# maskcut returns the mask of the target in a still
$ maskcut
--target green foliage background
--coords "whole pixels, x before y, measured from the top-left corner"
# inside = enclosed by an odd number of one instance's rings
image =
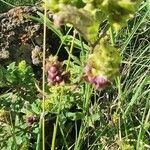
[[[0,13],[5,12],[12,8],[11,5],[15,6],[20,6],[29,5],[29,6],[33,5],[40,0],[0,0]],[[8,5],[9,3],[10,5]]]
[[[150,78],[149,74],[150,70],[150,44],[149,40],[150,30],[150,19],[148,15],[147,4],[143,1],[143,5],[139,9],[134,18],[129,21],[127,26],[118,33],[114,33],[112,38],[114,42],[120,49],[122,57],[120,76],[116,81],[115,86],[109,87],[105,90],[101,91],[93,91],[92,87],[81,82],[76,88],[67,86],[61,86],[60,88],[46,87],[47,97],[45,105],[47,114],[46,115],[46,136],[51,138],[46,140],[52,143],[51,150],[58,149],[69,149],[80,150],[84,149],[95,150],[107,149],[114,150],[145,150],[150,148],[149,142],[150,128],[149,120],[150,116],[150,93]],[[31,68],[22,61],[19,65],[15,63],[10,64],[7,69],[2,67],[0,69],[0,87],[4,88],[8,86],[8,90],[0,95],[0,104],[1,114],[0,119],[4,116],[3,110],[9,111],[10,107],[14,114],[10,115],[10,119],[4,118],[4,120],[0,120],[3,124],[5,126],[0,127],[0,149],[4,150],[29,149],[28,146],[33,149],[41,149],[41,121],[40,117],[41,113],[41,102],[39,98],[42,95],[37,95],[38,92],[35,86],[36,81]],[[58,28],[54,28],[53,24],[47,19],[47,27],[55,33],[60,39],[62,43],[60,43],[68,46],[66,50],[69,53],[70,57],[66,62],[71,73],[71,78],[72,84],[76,83],[78,79],[82,76],[83,67],[87,53],[88,46],[80,39],[73,39],[72,35],[66,35]],[[81,51],[80,60],[69,51],[70,43],[73,43],[75,48],[79,48]],[[25,1],[12,1],[14,0],[8,2],[16,6],[21,5],[33,5],[36,1],[27,0]],[[5,11],[11,8],[0,1],[0,12]],[[29,129],[28,121],[29,116],[35,118],[33,125]],[[38,14],[40,18],[32,18],[42,23],[43,23],[43,14],[39,13]],[[31,143],[34,138],[35,141]],[[11,123],[8,122],[12,119]]]

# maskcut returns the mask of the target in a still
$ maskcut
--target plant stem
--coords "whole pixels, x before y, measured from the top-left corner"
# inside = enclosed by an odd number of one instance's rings
[[[86,84],[85,91],[86,91],[85,94],[86,92],[85,98],[85,102],[83,108],[84,106],[83,112],[85,116],[84,118],[85,118],[82,122],[81,125],[79,133],[77,140],[75,144],[75,146],[74,150],[80,150],[80,147],[82,142],[82,138],[86,131],[86,127],[87,128],[85,124],[85,120],[87,115],[88,114],[89,106],[90,97],[92,93],[93,89],[90,88],[90,85]]]
[[[73,49],[75,38],[75,36],[76,32],[74,31],[73,37],[70,49],[68,60],[66,70],[68,71],[70,63],[71,57],[72,51],[73,53]]]
[[[45,60],[46,46],[46,12],[47,10],[45,6],[44,15],[44,27],[43,31],[44,29],[43,40],[43,65],[42,80],[42,92],[45,93]],[[43,93],[42,98],[42,115],[43,113],[42,120],[42,145],[43,149],[41,150],[45,150],[45,118],[44,120],[45,115],[44,117],[45,111],[45,96]]]
[[[43,118],[42,113],[40,118],[39,125],[39,131],[38,135],[37,140],[36,150],[40,150],[41,148],[40,149],[41,144],[40,146],[41,143],[40,141],[41,137],[42,125],[42,116]]]
[[[57,114],[56,123],[54,124],[54,128],[52,141],[51,150],[55,150],[55,142],[57,133],[57,129],[59,116]]]
[[[112,46],[116,45],[115,44],[115,40],[113,30],[111,26],[109,30],[110,34],[110,37]]]
[[[59,124],[59,118],[61,107],[61,103],[59,103],[58,111],[57,115],[56,122],[54,125],[53,137],[52,138],[51,150],[55,150],[55,144],[57,132],[58,122]],[[61,91],[61,95],[62,96],[58,97],[61,102],[61,99],[63,95],[63,87],[62,87]]]
[[[15,6],[3,0],[0,0],[2,2],[9,6],[14,8]]]

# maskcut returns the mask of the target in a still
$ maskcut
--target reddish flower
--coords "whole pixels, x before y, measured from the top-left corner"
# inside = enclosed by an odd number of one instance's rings
[[[52,61],[48,61],[46,64],[45,68],[47,72],[47,80],[49,85],[61,85],[69,81],[69,74],[66,72],[65,71],[63,67],[63,64],[57,60],[57,57],[53,57],[51,56],[49,60],[53,60]]]
[[[85,74],[83,78],[88,82],[94,85],[96,89],[102,89],[109,85],[110,83],[110,81],[106,78],[100,75],[95,76],[93,75],[92,74],[91,68],[92,70],[92,68],[88,66],[86,66],[85,69]]]

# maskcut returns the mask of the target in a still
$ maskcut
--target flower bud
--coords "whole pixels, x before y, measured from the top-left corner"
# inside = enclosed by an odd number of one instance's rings
[[[27,124],[30,126],[32,126],[35,120],[34,116],[30,115],[31,116],[27,116]]]
[[[112,0],[111,1],[107,0],[103,0],[103,1],[100,7],[103,12],[108,16],[108,20],[113,28],[117,31],[121,29],[126,23],[127,25],[127,21],[131,18],[132,18],[135,12],[138,8],[141,1],[141,0]]]
[[[92,84],[96,87],[96,89],[104,88],[111,83],[111,82],[119,73],[119,67],[121,59],[119,53],[116,48],[115,48],[109,44],[106,38],[104,38],[100,40],[98,44],[94,47],[93,52],[94,53],[90,54],[88,59],[87,64],[85,68],[85,74],[83,78],[88,82]]]
[[[49,85],[60,85],[65,83],[69,81],[69,77],[67,72],[65,72],[64,68],[62,63],[57,60],[57,57],[50,56],[49,60],[46,62],[47,79]]]

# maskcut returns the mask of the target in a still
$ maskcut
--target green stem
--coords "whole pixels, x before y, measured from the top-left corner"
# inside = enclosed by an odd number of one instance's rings
[[[144,112],[143,113],[141,125],[138,136],[137,144],[136,147],[137,149],[140,148],[140,140],[141,142],[144,138],[146,130],[145,131],[145,126],[148,124],[150,116],[150,110],[149,108],[148,112],[147,111],[147,109],[149,106],[149,98],[148,98],[146,103]],[[147,96],[150,97],[150,94]],[[147,113],[147,115],[146,116],[146,111]]]
[[[63,138],[64,144],[66,148],[66,150],[70,149],[69,148],[69,147],[66,140],[63,130],[61,126],[61,124],[59,124],[60,130],[61,133]]]
[[[52,138],[51,150],[55,150],[55,144],[57,132],[58,122],[59,124],[59,117],[61,108],[61,104],[59,101],[58,113],[57,114],[56,123],[54,125],[53,137]],[[61,91],[61,95],[62,96],[58,97],[61,102],[61,97],[63,96],[64,90],[63,92],[63,87],[62,87]]]
[[[116,45],[115,44],[115,39],[112,27],[111,26],[109,30],[110,34],[110,37],[112,46]]]
[[[73,36],[73,37],[71,45],[69,54],[68,61],[66,69],[68,71],[70,63],[71,57],[71,55],[73,51],[74,44],[75,38],[75,33],[76,35],[75,30]]]
[[[11,112],[9,112],[10,120],[11,128],[10,126],[13,138],[14,148],[15,149],[17,149],[17,143],[15,135],[15,130],[12,119]]]
[[[58,122],[59,116],[58,115],[60,114],[58,114],[56,119],[56,123],[54,124],[54,128],[52,141],[51,150],[55,150],[55,144],[57,131]]]
[[[2,2],[9,6],[14,8],[15,6],[3,0],[0,0]]]
[[[40,141],[41,139],[42,124],[42,115],[43,117],[42,113],[40,118],[39,125],[39,130],[37,140],[36,150],[40,150],[41,148],[40,149],[41,145],[40,147],[41,143]]]
[[[66,34],[64,39],[61,39],[61,43],[56,53],[56,57],[60,51],[61,48],[64,42],[67,38],[67,36],[70,32],[72,29],[72,27],[71,27]]]
[[[85,114],[85,120],[84,120],[82,121],[79,133],[77,140],[75,144],[75,146],[74,150],[80,150],[80,149],[82,142],[82,138],[86,131],[86,127],[85,122],[86,122],[88,121],[84,121],[86,120],[87,113],[88,115],[89,105],[90,99],[93,89],[92,89],[89,87],[91,86],[86,84],[85,91],[86,91],[85,102],[83,108],[84,106],[83,110],[84,116]]]
[[[45,6],[44,13],[44,21],[43,36],[43,59],[42,64],[43,68],[42,77],[42,92],[45,93],[45,64],[46,50],[46,21],[47,15],[46,17],[47,13],[47,10]],[[43,93],[42,98],[42,150],[45,150],[45,115],[44,117],[45,111],[45,96]]]
[[[89,103],[90,99],[93,89],[91,89],[90,85],[86,85],[86,97],[85,101],[84,110],[83,110],[85,114],[85,116],[88,111],[89,107]]]

